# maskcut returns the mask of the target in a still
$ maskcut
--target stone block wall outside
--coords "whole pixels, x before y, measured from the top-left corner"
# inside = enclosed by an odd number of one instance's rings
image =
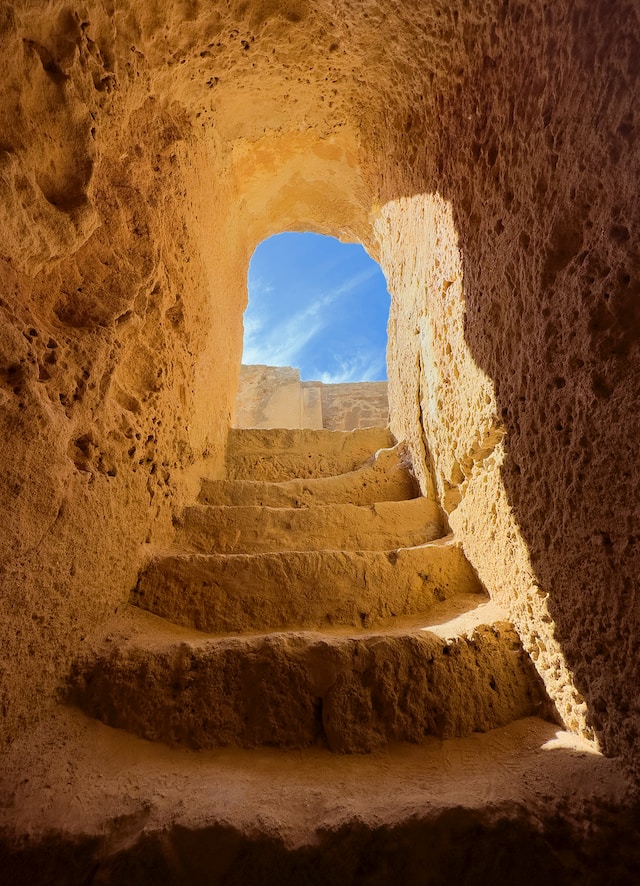
[[[319,381],[300,381],[299,370],[289,367],[273,367],[261,365],[242,365],[236,404],[234,427],[243,428],[308,428],[350,431],[359,428],[389,425],[387,382],[366,382],[335,384],[325,384]]]

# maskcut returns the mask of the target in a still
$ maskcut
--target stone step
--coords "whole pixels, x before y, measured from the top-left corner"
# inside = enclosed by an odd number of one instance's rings
[[[229,429],[225,464],[227,480],[253,480],[275,482],[297,478],[320,478],[350,472],[364,465],[377,450],[394,447],[395,440],[388,429],[376,428],[366,428],[347,432],[304,429],[300,430],[278,429]]]
[[[316,747],[293,752],[269,748],[194,751],[152,743],[89,718],[71,706],[60,707],[13,743],[0,768],[0,857],[6,882],[16,886],[107,884],[122,886],[221,884],[300,886],[306,884],[352,886],[402,884],[506,884],[637,883],[637,815],[633,808],[633,792],[620,771],[619,762],[594,753],[587,743],[538,718],[521,719],[503,728],[444,742],[432,738],[417,746],[398,744],[369,755],[335,755]]]
[[[300,507],[312,505],[349,503],[357,505],[369,505],[381,501],[395,501],[415,498],[420,494],[418,486],[407,465],[403,447],[378,450],[370,464],[358,470],[330,477],[311,479],[295,479],[279,482],[240,480],[203,480],[198,500],[202,504],[236,506]]]
[[[388,551],[291,551],[255,554],[202,554],[157,552],[141,572],[138,583],[131,596],[131,603],[176,623],[215,633],[292,628],[319,628],[329,625],[367,627],[392,622],[395,617],[427,613],[433,604],[458,593],[483,593],[477,577],[454,538],[450,537],[419,546]]]
[[[221,746],[303,748],[319,743],[338,753],[364,753],[394,741],[421,743],[427,735],[448,739],[499,727],[521,717],[539,713],[545,703],[540,681],[511,624],[496,618],[496,608],[490,604],[435,628],[347,635],[329,631],[318,633],[292,632],[230,638],[205,638],[192,632],[175,632],[155,618],[147,634],[141,629],[130,638],[107,642],[106,647],[89,652],[77,662],[70,680],[69,700],[106,724],[157,741],[201,750]]]
[[[281,550],[316,551],[324,549],[355,550],[387,550],[418,545],[442,536],[442,523],[438,506],[427,498],[417,498],[408,501],[382,502],[367,506],[340,504],[303,508],[271,508],[256,506],[236,507],[197,505],[185,509],[178,524],[175,542],[176,547],[207,553],[240,553],[271,552]]]

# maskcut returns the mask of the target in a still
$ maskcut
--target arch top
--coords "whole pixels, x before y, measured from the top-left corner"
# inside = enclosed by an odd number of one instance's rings
[[[361,164],[361,150],[354,133],[346,131],[326,137],[312,130],[301,132],[267,133],[259,141],[238,141],[231,151],[232,179],[238,205],[244,217],[251,253],[261,241],[275,234],[288,231],[304,231],[332,236],[344,242],[359,242],[370,252],[375,252],[370,219],[374,202],[372,190],[363,176]]]

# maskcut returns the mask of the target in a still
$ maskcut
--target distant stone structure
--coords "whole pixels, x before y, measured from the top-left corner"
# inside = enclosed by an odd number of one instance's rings
[[[300,371],[292,367],[277,367],[260,365],[242,365],[235,409],[235,428],[269,428],[351,430],[359,428],[388,425],[389,411],[386,382],[366,382],[335,384],[325,384],[319,381],[300,381]]]

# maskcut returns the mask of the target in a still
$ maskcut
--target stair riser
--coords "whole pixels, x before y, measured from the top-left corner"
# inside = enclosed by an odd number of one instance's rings
[[[154,559],[142,573],[131,598],[131,603],[178,624],[214,633],[343,625],[360,628],[379,625],[398,616],[427,614],[432,605],[457,593],[483,593],[478,580],[458,545],[435,543],[419,548],[402,549],[397,552],[351,552],[345,551],[289,552],[253,555],[217,555],[167,556]]]
[[[325,477],[353,471],[367,462],[377,450],[391,447],[396,443],[388,430],[372,428],[345,433],[325,431],[257,430],[230,430],[227,443],[226,466],[227,479],[249,479],[274,482],[296,478],[310,478]]]
[[[242,478],[211,481],[203,480],[199,501],[204,504],[219,505],[258,505],[278,507],[293,507],[340,503],[367,505],[377,501],[413,499],[420,494],[417,484],[406,465],[402,446],[378,450],[367,466],[325,477],[297,478],[275,482],[266,482],[268,478],[247,477],[245,468],[240,473]],[[269,471],[271,457],[260,456]],[[230,470],[232,476],[236,471]]]
[[[217,507],[197,506],[186,509],[175,539],[176,547],[207,553],[252,553],[285,550],[312,551],[327,550],[388,550],[415,545],[434,540],[442,535],[442,525],[436,504],[425,499],[416,499],[406,502],[385,502],[369,508],[346,505],[304,508]]]
[[[322,741],[335,753],[367,753],[391,741],[421,742],[427,734],[446,739],[495,728],[538,711],[543,700],[513,628],[505,623],[448,643],[428,633],[411,636],[331,640],[292,635],[176,644],[163,652],[140,648],[116,652],[109,658],[77,665],[71,690],[72,699],[93,717],[151,740],[199,749],[233,745],[247,748],[265,745],[300,749]]]
[[[397,466],[384,471],[372,467],[344,475],[334,477],[306,480],[292,480],[280,483],[273,483],[244,480],[203,480],[198,500],[202,504],[217,506],[305,507],[317,505],[352,504],[359,506],[368,506],[380,501],[402,501],[416,498],[420,493],[415,481],[404,468]]]

